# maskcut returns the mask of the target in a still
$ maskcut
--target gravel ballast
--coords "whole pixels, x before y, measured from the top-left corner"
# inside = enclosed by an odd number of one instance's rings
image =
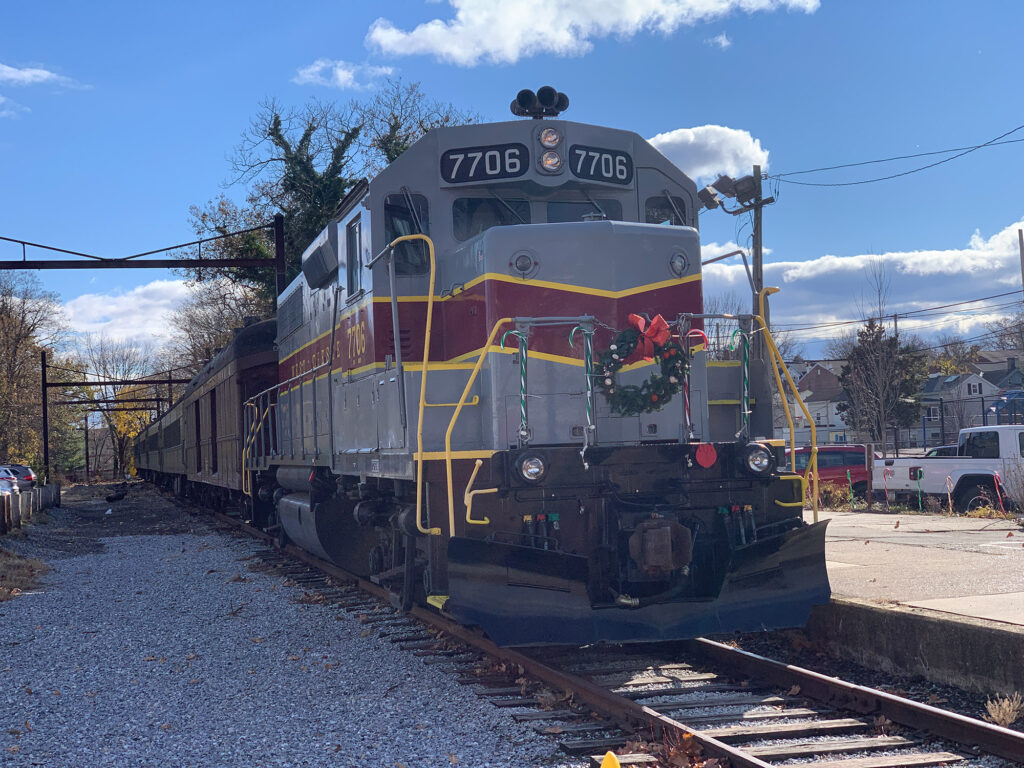
[[[115,509],[96,492],[69,493],[48,524],[31,526],[26,538],[0,541],[0,546],[49,561],[52,569],[39,589],[0,605],[0,764],[7,766],[335,766],[578,766],[586,764],[559,754],[557,744],[477,697],[450,672],[397,649],[351,615],[325,605],[296,603],[302,592],[279,578],[246,569],[261,545],[213,531],[143,485],[131,485],[128,499]]]

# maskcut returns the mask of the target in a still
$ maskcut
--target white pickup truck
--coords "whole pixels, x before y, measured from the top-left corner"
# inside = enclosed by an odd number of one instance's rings
[[[968,428],[959,432],[957,456],[886,458],[874,460],[872,479],[873,491],[886,491],[890,500],[917,496],[919,490],[922,494],[940,497],[944,507],[950,497],[956,510],[962,512],[986,504],[997,507],[1024,502],[1024,425],[1003,425],[997,426]]]

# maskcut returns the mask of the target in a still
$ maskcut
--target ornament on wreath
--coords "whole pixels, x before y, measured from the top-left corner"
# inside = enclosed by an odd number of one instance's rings
[[[667,323],[660,314],[650,321],[636,314],[629,314],[630,327],[618,332],[609,347],[598,358],[595,373],[598,387],[607,399],[613,413],[626,417],[659,410],[682,390],[688,371],[689,361],[687,352],[677,337],[673,337]],[[640,385],[620,385],[616,380],[616,374],[625,364],[640,359],[658,361],[659,369]]]

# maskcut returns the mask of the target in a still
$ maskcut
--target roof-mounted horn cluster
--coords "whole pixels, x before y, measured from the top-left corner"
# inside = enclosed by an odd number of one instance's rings
[[[546,117],[555,117],[568,108],[569,100],[565,94],[550,86],[543,86],[535,92],[528,89],[521,90],[517,95],[516,99],[511,102],[510,108],[512,113],[517,116],[538,119]]]

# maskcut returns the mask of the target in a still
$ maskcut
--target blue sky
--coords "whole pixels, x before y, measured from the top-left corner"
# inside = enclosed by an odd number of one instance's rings
[[[504,0],[269,3],[7,3],[0,13],[4,36],[0,57],[0,234],[101,255],[124,255],[192,239],[186,209],[220,193],[229,154],[262,98],[273,97],[290,106],[314,97],[343,101],[369,95],[382,67],[421,84],[427,94],[496,120],[508,118],[508,102],[518,89],[550,83],[571,96],[566,118],[675,137],[659,145],[666,154],[705,172],[740,169],[766,154],[768,174],[978,144],[1024,123],[1019,94],[1019,36],[1024,7],[1016,2],[793,0],[648,0],[644,3]],[[1024,218],[1023,143],[986,148],[930,170],[875,184],[827,189],[780,183],[777,203],[765,211],[766,281],[784,287],[772,310],[775,323],[800,326],[859,316],[868,285],[862,270],[873,258],[886,264],[892,279],[890,311],[903,311],[995,294],[1021,287],[1015,233]],[[75,327],[121,335],[163,332],[162,314],[185,293],[172,274],[146,271],[41,272],[45,286],[62,294]],[[712,210],[700,218],[708,255],[747,242],[741,221]],[[977,336],[982,321],[1007,308],[972,309],[919,321],[923,335],[951,329]],[[915,168],[942,156],[794,177],[805,181],[854,181]],[[707,291],[742,290],[738,266],[719,265],[706,271]],[[812,354],[828,330],[803,332]],[[0,245],[0,258],[20,258],[20,248]]]

